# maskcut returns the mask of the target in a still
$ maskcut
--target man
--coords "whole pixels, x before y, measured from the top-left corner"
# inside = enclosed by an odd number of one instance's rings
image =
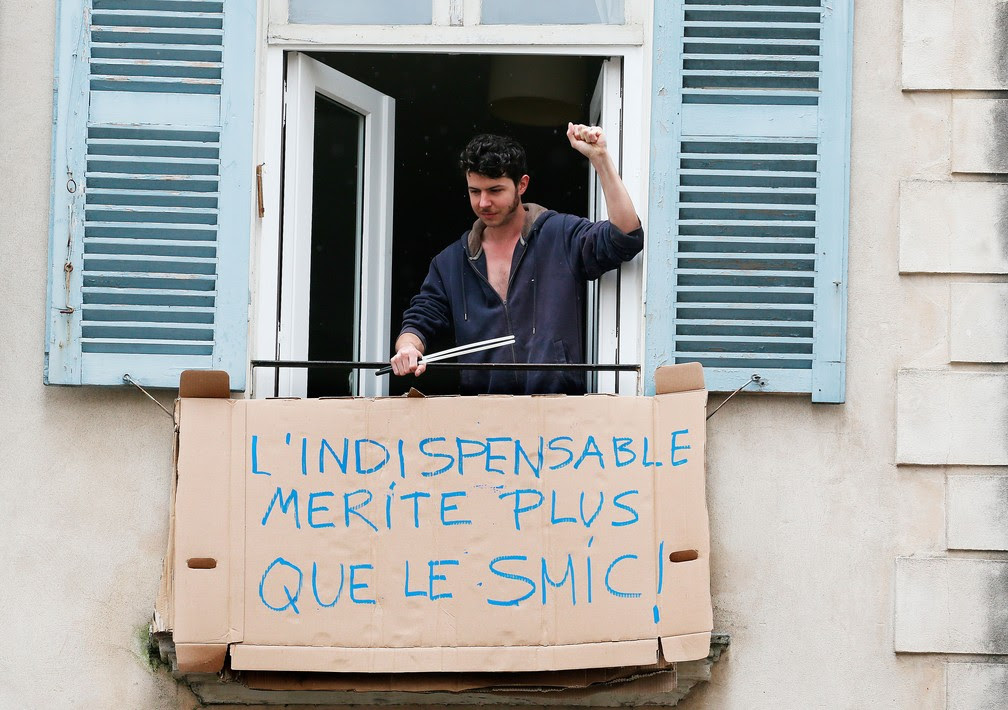
[[[524,148],[513,139],[485,134],[472,139],[461,155],[460,166],[466,178],[471,206],[477,218],[473,228],[435,257],[423,285],[406,311],[391,363],[395,375],[422,374],[426,366],[420,359],[431,336],[453,329],[458,345],[514,334],[514,345],[458,357],[463,362],[583,363],[583,323],[585,283],[633,258],[643,247],[643,232],[635,208],[610,156],[601,128],[568,124],[567,137],[572,147],[590,160],[600,179],[610,220],[597,223],[521,202],[529,184]],[[530,371],[462,370],[460,387],[463,394],[499,393],[512,394],[560,393],[583,394],[586,390],[586,373],[565,371]]]

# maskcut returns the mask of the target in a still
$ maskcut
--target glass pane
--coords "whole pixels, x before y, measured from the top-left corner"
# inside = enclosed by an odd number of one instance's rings
[[[481,22],[487,24],[625,24],[624,0],[551,0],[547,2],[540,0],[483,0]]]
[[[357,0],[289,0],[289,22],[308,24],[351,24],[374,25],[423,25],[432,23],[432,0],[381,0],[377,2],[361,2]]]
[[[321,95],[316,95],[309,321],[309,360],[354,360],[355,350],[358,234],[360,230],[362,117]],[[308,397],[352,395],[348,369],[315,369],[308,370]]]

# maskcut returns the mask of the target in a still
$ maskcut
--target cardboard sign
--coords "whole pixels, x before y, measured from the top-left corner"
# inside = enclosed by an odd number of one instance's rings
[[[478,397],[288,400],[181,399],[178,408],[178,472],[174,529],[174,638],[181,661],[230,646],[232,668],[249,670],[379,672],[472,671],[528,671],[642,665],[658,662],[659,644],[666,662],[705,657],[712,623],[709,587],[709,539],[704,487],[704,389],[650,397]]]

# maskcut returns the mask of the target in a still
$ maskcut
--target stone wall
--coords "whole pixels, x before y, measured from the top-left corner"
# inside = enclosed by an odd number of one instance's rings
[[[945,480],[943,549],[934,550],[910,540],[896,560],[894,638],[896,652],[940,654],[946,663],[946,708],[1005,707],[1008,703],[1008,668],[1000,654],[1008,653],[1008,556],[1008,284],[1008,26],[1008,3],[1004,0],[903,0],[902,89],[909,100],[942,101],[948,114],[948,165],[943,174],[918,177],[919,166],[902,178],[900,191],[899,272],[908,289],[927,289],[937,307],[926,312],[927,323],[904,323],[905,328],[923,327],[941,334],[939,348],[905,351],[897,383],[897,462],[906,476],[927,476],[938,470]]]

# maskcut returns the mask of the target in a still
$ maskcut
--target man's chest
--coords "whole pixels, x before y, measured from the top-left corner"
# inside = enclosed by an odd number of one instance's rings
[[[508,295],[508,287],[517,240],[506,244],[488,243],[484,245],[486,257],[487,278],[491,286],[495,290],[502,300],[506,302]]]

